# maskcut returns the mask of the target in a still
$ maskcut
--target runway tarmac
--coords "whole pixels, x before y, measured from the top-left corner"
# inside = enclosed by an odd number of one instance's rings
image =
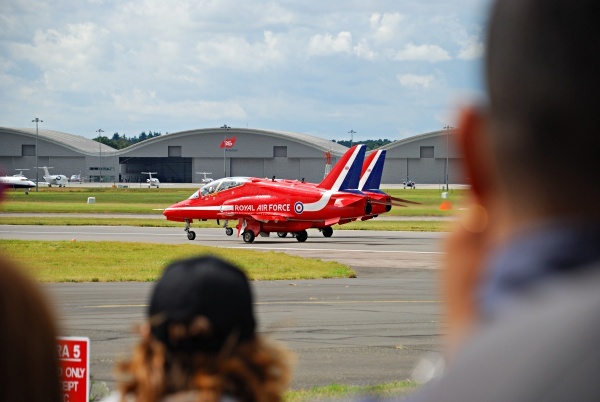
[[[198,238],[193,242],[188,241],[182,229],[172,228],[24,226],[4,226],[0,227],[0,239],[55,240],[59,239],[132,241],[173,244],[198,244],[237,249],[276,250],[292,254],[344,262],[356,270],[358,278],[350,279],[253,282],[260,331],[284,342],[299,355],[292,387],[302,388],[333,383],[372,384],[409,378],[418,359],[428,352],[441,350],[441,312],[436,279],[441,254],[438,248],[443,234],[435,233],[368,231],[337,231],[328,240],[312,229],[306,243],[299,243],[293,238],[257,238],[254,244],[247,244],[235,236],[227,237],[222,229],[195,229]],[[131,330],[133,325],[143,320],[148,296],[152,283],[62,283],[45,285],[55,302],[64,335],[90,336],[92,343],[92,373],[96,381],[104,381],[114,388],[111,372],[116,360],[128,352],[136,339]]]

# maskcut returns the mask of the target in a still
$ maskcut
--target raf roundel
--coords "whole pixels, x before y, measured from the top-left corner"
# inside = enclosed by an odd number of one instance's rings
[[[294,204],[294,209],[295,213],[300,214],[304,211],[304,206],[302,202],[298,201]]]

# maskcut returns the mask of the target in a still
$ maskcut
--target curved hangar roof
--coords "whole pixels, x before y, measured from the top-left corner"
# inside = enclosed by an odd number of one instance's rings
[[[342,155],[349,148],[329,140],[305,134],[291,132],[272,130],[241,128],[231,127],[226,131],[221,128],[215,128],[197,129],[178,132],[163,135],[146,140],[133,145],[118,151],[117,154],[125,153],[137,150],[145,146],[163,141],[173,140],[179,137],[183,137],[199,135],[225,135],[229,137],[240,134],[259,135],[267,137],[271,137],[293,141],[319,150],[323,152],[330,151],[336,155]]]
[[[57,131],[43,129],[39,129],[38,134],[39,138],[82,153],[96,155],[101,147],[103,153],[108,153],[116,151],[115,149],[104,144],[99,145],[97,141],[84,137]],[[20,134],[34,138],[36,137],[36,128],[20,128],[0,127],[0,133],[5,132],[13,134]]]
[[[167,134],[152,138],[138,143],[123,149],[117,150],[104,144],[101,145],[102,152],[107,154],[112,154],[116,156],[140,149],[148,145],[155,144],[162,141],[172,140],[181,137],[200,135],[212,135],[217,134],[221,135],[234,136],[238,134],[242,134],[259,135],[267,137],[271,137],[293,141],[319,150],[323,152],[330,151],[336,155],[342,155],[347,149],[347,147],[325,139],[305,134],[292,132],[269,130],[241,128],[230,127],[228,131],[225,131],[221,128],[211,128],[190,130]],[[45,140],[70,149],[86,154],[96,155],[99,150],[99,146],[98,142],[86,137],[45,129],[38,129],[39,137]],[[22,128],[0,127],[0,134],[2,131],[13,134],[19,134],[34,138],[36,135],[36,128]]]

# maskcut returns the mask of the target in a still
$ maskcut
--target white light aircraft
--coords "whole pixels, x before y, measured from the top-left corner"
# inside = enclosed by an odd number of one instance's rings
[[[45,166],[43,167],[39,167],[40,169],[44,169],[45,174],[43,178],[46,182],[48,186],[48,187],[52,187],[52,185],[56,185],[60,187],[66,187],[66,185],[69,181],[67,176],[59,174],[57,175],[50,175],[48,169],[52,169],[52,167],[49,167]]]
[[[151,188],[153,186],[159,188],[160,182],[158,178],[153,178],[152,176],[153,174],[157,174],[157,172],[140,172],[143,174],[148,174],[149,176],[149,178],[145,181],[149,184],[149,188]]]
[[[213,173],[211,172],[196,172],[196,174],[201,174],[204,176],[201,180],[202,183],[208,183],[213,181],[214,179],[210,178],[212,177],[208,177],[206,176]]]

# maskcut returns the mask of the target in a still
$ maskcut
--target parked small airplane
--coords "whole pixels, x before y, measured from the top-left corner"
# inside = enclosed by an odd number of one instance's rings
[[[16,170],[20,172],[18,173],[13,175],[13,177],[20,177],[24,178],[28,180],[28,179],[23,173],[23,171],[28,170],[30,169],[24,169],[18,168],[14,170]]]
[[[203,176],[203,178],[201,180],[202,183],[208,183],[213,181],[214,179],[206,176],[213,173],[211,172],[196,172],[196,174],[202,174]]]
[[[25,194],[29,194],[28,193],[30,189],[36,186],[34,182],[30,180],[23,176],[16,175],[12,176],[0,176],[0,187],[7,187],[16,189],[19,188],[25,188]]]
[[[152,176],[153,174],[157,174],[157,172],[140,172],[143,174],[148,174],[149,176],[149,177],[146,181],[148,184],[148,188],[150,188],[153,186],[159,188],[160,182],[158,178],[153,178]]]
[[[69,180],[71,182],[79,182],[79,183],[83,182],[82,178],[81,177],[81,172],[78,172],[80,173],[76,175],[72,175]]]
[[[241,234],[245,242],[252,243],[257,235],[268,236],[272,232],[277,232],[280,237],[284,234],[293,233],[297,241],[304,242],[309,237],[305,229],[314,228],[320,229],[325,237],[330,237],[333,232],[332,225],[348,223],[371,213],[371,203],[368,197],[357,190],[365,151],[365,145],[357,145],[346,152],[321,183],[314,185],[296,181],[243,177],[230,177],[217,180],[205,185],[186,200],[180,202],[165,209],[163,213],[168,220],[185,222],[188,240],[194,240],[196,236],[189,226],[195,220],[225,220],[226,235],[233,235],[233,229],[228,226],[228,219],[237,219],[238,236]]]
[[[48,170],[53,168],[51,167],[43,166],[45,167],[40,167],[38,168],[44,169],[45,174],[43,177],[49,188],[53,185],[56,185],[60,187],[65,187],[68,182],[68,177],[64,175],[59,174],[57,175],[50,175]]]

